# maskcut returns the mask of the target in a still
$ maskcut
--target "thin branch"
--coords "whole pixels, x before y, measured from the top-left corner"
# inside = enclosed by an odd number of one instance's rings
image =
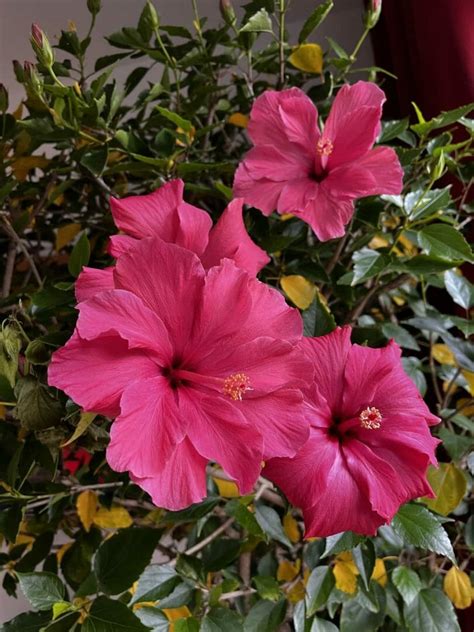
[[[2,297],[6,298],[10,293],[12,281],[15,262],[16,256],[16,247],[15,242],[11,240],[8,247],[7,257],[5,269],[2,286]]]
[[[13,227],[7,218],[4,215],[2,218],[3,222],[3,226],[4,230],[8,236],[16,242],[23,253],[25,257],[28,261],[30,265],[33,274],[40,288],[43,283],[35,263],[31,255],[25,245],[23,241],[17,234]]]
[[[249,589],[241,590],[225,593],[222,594],[219,598],[219,600],[230,600],[238,598],[244,596],[248,596],[253,594],[257,592],[256,589],[250,588]]]
[[[368,291],[357,305],[351,311],[346,319],[346,323],[355,323],[360,316],[375,297],[377,294],[395,289],[403,284],[410,278],[410,274],[405,274],[381,286],[376,284],[371,288]]]
[[[227,520],[208,536],[201,541],[195,545],[184,551],[184,554],[189,555],[196,553],[204,548],[211,542],[228,529],[234,521],[233,517]],[[175,566],[177,562],[176,558],[169,563],[170,566]]]

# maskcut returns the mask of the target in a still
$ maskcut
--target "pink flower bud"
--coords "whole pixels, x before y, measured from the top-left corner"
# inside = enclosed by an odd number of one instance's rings
[[[367,29],[372,29],[377,23],[379,19],[382,7],[382,0],[369,0],[366,4],[366,11],[364,17],[364,24]]]

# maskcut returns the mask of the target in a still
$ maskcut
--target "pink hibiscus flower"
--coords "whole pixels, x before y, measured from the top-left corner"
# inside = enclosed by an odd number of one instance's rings
[[[179,179],[168,182],[151,194],[110,200],[112,214],[116,225],[124,234],[111,236],[109,251],[117,259],[142,238],[157,236],[169,243],[175,243],[197,254],[206,269],[218,264],[222,258],[230,258],[241,268],[255,275],[270,261],[268,255],[252,241],[245,228],[242,212],[243,200],[235,199],[229,204],[214,227],[208,213],[183,201],[184,182]],[[113,288],[113,276],[112,267],[102,270],[85,267],[76,282],[76,296],[79,301],[89,298],[99,291]]]
[[[263,474],[277,484],[293,504],[302,508],[306,526],[306,536],[326,536],[348,530],[372,536],[380,525],[390,522],[400,506],[408,500],[433,493],[425,477],[428,463],[436,464],[435,448],[439,441],[431,436],[428,425],[438,423],[439,419],[430,413],[413,383],[404,372],[400,360],[400,348],[392,341],[386,348],[374,349],[352,344],[350,340],[351,328],[345,327],[319,338],[305,339],[300,343],[307,356],[314,363],[315,377],[312,386],[304,391],[311,428],[309,440],[295,458],[274,459],[269,461]]]
[[[318,127],[318,112],[311,100],[297,87],[280,92],[268,91],[256,99],[251,111],[248,133],[255,147],[250,150],[237,170],[234,183],[234,193],[269,216],[275,209],[280,213],[292,213],[308,223],[321,241],[343,236],[346,225],[353,215],[355,199],[375,194],[397,194],[401,193],[403,172],[394,150],[387,147],[372,148],[381,128],[380,119],[385,96],[382,90],[372,83],[360,81],[353,85],[344,85],[337,94],[322,133]]]
[[[107,461],[115,471],[128,471],[135,482],[148,491],[157,505],[178,510],[206,496],[206,464],[209,460],[219,463],[244,494],[250,491],[260,473],[263,460],[273,456],[294,456],[307,439],[308,430],[300,387],[312,379],[312,365],[299,351],[296,345],[302,334],[302,321],[298,311],[288,307],[281,295],[227,259],[206,272],[197,256],[188,250],[156,238],[142,240],[139,245],[119,257],[112,273],[114,288],[99,293],[78,305],[79,316],[75,332],[66,345],[53,354],[48,375],[50,384],[63,390],[84,409],[116,418],[111,427],[111,440],[107,450]]]

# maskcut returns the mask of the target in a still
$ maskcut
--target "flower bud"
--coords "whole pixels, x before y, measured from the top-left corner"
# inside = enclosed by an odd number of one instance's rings
[[[38,60],[45,68],[51,68],[54,62],[54,55],[50,44],[45,34],[39,26],[33,23],[31,31],[31,39],[30,37],[31,44]]]
[[[87,0],[87,7],[89,11],[92,15],[96,15],[100,12],[101,8],[101,0]]]
[[[159,27],[160,23],[158,15],[152,1],[151,0],[147,0],[144,10],[144,15],[147,22],[153,31]]]
[[[0,111],[1,113],[5,113],[7,111],[9,103],[8,96],[8,92],[4,85],[0,82]]]
[[[368,29],[372,29],[377,23],[379,19],[382,7],[382,0],[367,0],[366,5],[366,11],[364,17],[364,26]]]
[[[14,73],[18,82],[23,83],[25,79],[25,75],[23,67],[19,61],[17,60],[13,60],[13,67]]]
[[[28,61],[25,61],[23,71],[24,69],[24,80],[27,91],[28,92],[35,95],[40,95],[42,92],[42,83],[40,78],[37,72],[34,64]]]
[[[235,12],[230,0],[220,0],[219,4],[220,12],[226,24],[230,26],[234,25],[236,22],[236,17]]]

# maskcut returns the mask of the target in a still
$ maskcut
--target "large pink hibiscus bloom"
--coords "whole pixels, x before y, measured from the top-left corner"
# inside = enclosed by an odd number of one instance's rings
[[[268,463],[263,473],[278,485],[293,504],[302,508],[308,536],[326,536],[348,530],[367,535],[373,535],[379,526],[390,521],[403,502],[425,495],[433,495],[426,478],[428,463],[436,464],[435,449],[438,441],[431,436],[428,425],[438,423],[439,419],[430,413],[413,383],[404,372],[400,360],[400,348],[393,342],[383,349],[372,349],[350,343],[351,328],[345,327],[320,338],[302,339],[301,348],[313,362],[315,370],[314,384],[305,391],[311,428],[309,440],[295,458],[272,459]]]
[[[109,251],[115,257],[122,255],[140,239],[157,236],[169,243],[174,243],[190,250],[199,256],[206,269],[218,264],[222,258],[230,258],[241,268],[255,275],[270,261],[268,255],[252,241],[245,228],[242,212],[243,200],[235,199],[229,204],[213,228],[209,214],[183,200],[184,183],[179,178],[165,184],[151,194],[110,200],[112,213],[116,226],[124,233],[111,237]],[[76,284],[76,295],[79,301],[92,297],[98,291],[113,288],[112,267],[102,270],[85,267]]]
[[[311,100],[297,87],[280,92],[268,91],[256,99],[251,111],[248,133],[254,145],[238,168],[234,183],[234,193],[269,216],[275,209],[280,213],[293,213],[311,225],[317,236],[322,241],[342,236],[346,225],[353,215],[355,199],[376,194],[397,194],[401,193],[403,172],[394,150],[387,147],[372,148],[381,128],[380,119],[385,96],[382,90],[372,83],[360,81],[353,85],[344,85],[337,94],[322,132],[318,129],[318,112]]]
[[[157,505],[177,510],[206,496],[205,468],[209,460],[219,463],[244,494],[250,491],[260,473],[263,460],[273,456],[293,456],[308,438],[308,424],[305,419],[300,386],[312,379],[312,365],[301,354],[296,345],[302,334],[302,321],[298,311],[288,307],[280,294],[225,259],[221,265],[205,271],[198,257],[188,249],[156,239],[146,239],[119,257],[113,271],[114,289],[106,290],[78,304],[79,316],[75,332],[66,345],[54,354],[49,369],[49,383],[63,390],[86,411],[93,411],[116,418],[111,427],[111,440],[107,450],[107,459],[113,470],[130,472],[132,480],[149,492]]]

